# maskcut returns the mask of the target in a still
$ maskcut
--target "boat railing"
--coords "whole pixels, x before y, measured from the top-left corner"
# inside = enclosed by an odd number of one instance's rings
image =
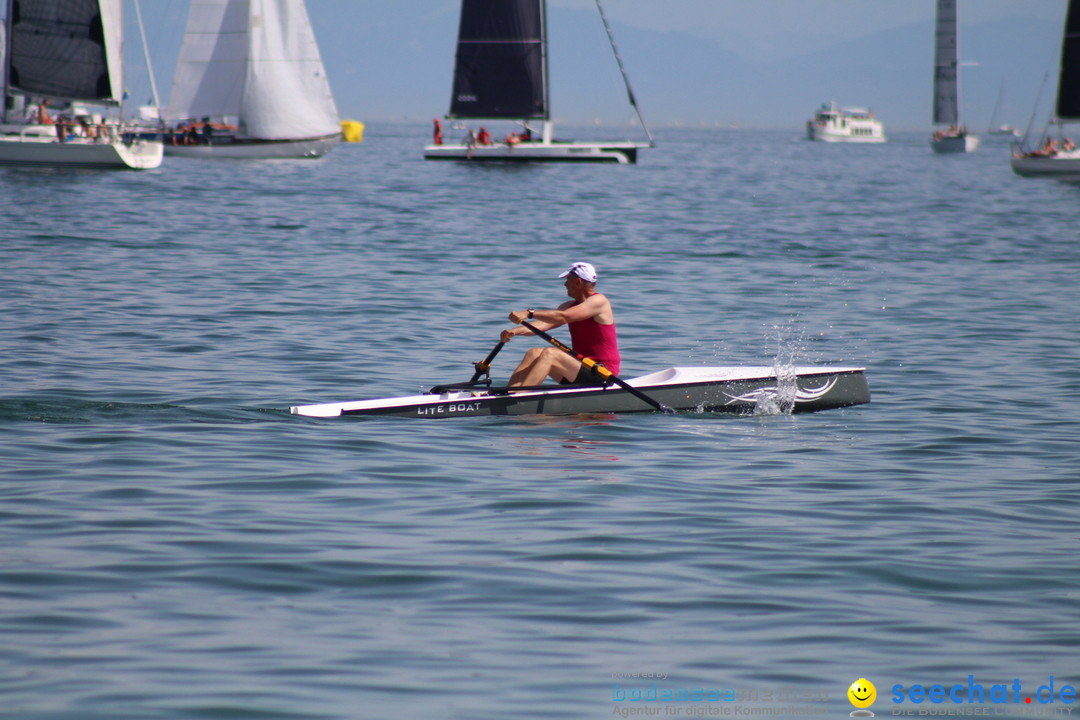
[[[98,143],[109,144],[118,142],[123,130],[122,126],[113,122],[97,122],[87,125],[83,125],[77,121],[72,122],[67,120],[50,125],[38,124],[20,124],[17,130],[10,125],[5,128],[4,135],[15,136],[22,142],[37,140],[63,142]]]

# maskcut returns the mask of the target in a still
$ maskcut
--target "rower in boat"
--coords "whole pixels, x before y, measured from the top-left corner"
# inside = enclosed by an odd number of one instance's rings
[[[568,324],[573,348],[576,352],[601,364],[613,374],[618,375],[620,362],[613,309],[607,297],[596,290],[597,274],[595,267],[587,262],[575,262],[558,277],[563,278],[567,294],[571,299],[552,310],[516,310],[508,314],[515,327],[502,331],[500,338],[504,343],[517,336],[534,334],[532,330],[520,324],[524,320],[530,320],[535,328],[546,331]],[[552,346],[529,349],[508,382],[509,387],[536,386],[548,378],[565,385],[603,385],[607,383],[605,377],[572,356]]]
[[[597,272],[592,264],[578,261],[562,274],[570,300],[553,310],[517,310],[508,315],[517,325],[500,333],[500,341],[482,361],[473,364],[475,372],[469,381],[434,386],[422,395],[293,406],[291,413],[314,417],[336,417],[344,415],[428,418],[505,415],[691,411],[696,412],[752,413],[805,412],[869,403],[870,391],[862,367],[826,366],[774,367],[674,367],[626,380],[618,376],[620,363],[613,310],[607,298],[596,291]],[[531,334],[548,342],[552,347],[529,349],[505,386],[493,385],[490,370],[495,357],[510,338]],[[568,324],[574,348],[567,346],[545,331]],[[548,377],[560,384],[541,385]]]

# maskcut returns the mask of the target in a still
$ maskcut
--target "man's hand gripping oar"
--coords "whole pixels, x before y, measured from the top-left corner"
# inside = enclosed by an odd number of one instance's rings
[[[491,364],[495,357],[503,347],[505,343],[500,341],[490,352],[484,360],[474,363],[475,372],[470,381],[472,383],[477,382],[481,376],[489,373]]]

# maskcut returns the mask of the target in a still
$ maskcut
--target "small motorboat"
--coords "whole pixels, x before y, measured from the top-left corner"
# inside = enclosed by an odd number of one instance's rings
[[[824,104],[806,124],[807,136],[812,141],[859,143],[882,143],[886,141],[883,123],[875,117],[871,110],[862,108],[842,108],[834,101],[830,104]]]

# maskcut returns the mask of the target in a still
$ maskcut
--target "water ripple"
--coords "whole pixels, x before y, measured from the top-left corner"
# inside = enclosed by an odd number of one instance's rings
[[[0,173],[5,235],[0,407],[0,622],[6,711],[17,718],[114,718],[593,717],[611,714],[613,673],[664,670],[671,686],[763,689],[792,684],[827,693],[829,714],[849,713],[845,688],[860,675],[884,687],[959,679],[1075,683],[1077,456],[1077,251],[1075,187],[1016,179],[994,148],[945,164],[926,150],[924,137],[899,135],[880,149],[828,148],[783,133],[663,131],[660,146],[633,168],[428,166],[417,158],[427,127],[398,125],[315,163],[225,165],[185,162],[137,176]],[[288,415],[290,404],[405,394],[467,376],[495,342],[510,309],[558,302],[562,266],[592,258],[617,309],[627,374],[698,364],[849,363],[867,366],[874,402],[824,414],[739,417],[715,414],[464,419],[460,421],[318,420]],[[518,339],[499,356],[493,373],[504,378],[529,342]]]

